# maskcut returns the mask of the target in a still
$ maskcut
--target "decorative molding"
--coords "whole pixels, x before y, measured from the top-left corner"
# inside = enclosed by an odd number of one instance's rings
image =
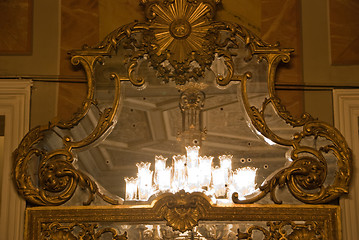
[[[359,89],[353,89],[347,90],[339,89],[335,89],[333,92],[334,119],[335,127],[339,129],[347,140],[348,144],[352,149],[354,161],[359,158],[359,133],[358,129],[359,119]],[[344,240],[356,239],[359,234],[359,211],[358,207],[359,201],[359,177],[358,179],[359,169],[357,164],[353,164],[353,179],[350,186],[349,195],[341,198],[340,203],[342,210],[343,236]]]
[[[0,115],[5,115],[5,131],[3,172],[1,174],[2,178],[1,197],[1,213],[0,230],[2,239],[15,240],[23,239],[25,202],[18,194],[14,186],[12,177],[12,153],[28,130],[29,122],[30,100],[30,90],[32,83],[28,80],[0,80]]]
[[[134,86],[143,87],[150,80],[141,75],[140,66],[145,67],[149,65],[140,63],[147,60],[159,78],[165,83],[170,81],[181,86],[190,82],[201,82],[206,72],[213,77],[205,80],[223,87],[233,82],[240,82],[240,93],[244,107],[254,131],[265,140],[288,148],[291,163],[267,180],[254,195],[244,199],[238,199],[238,194],[234,193],[231,200],[236,203],[254,203],[269,195],[271,200],[278,204],[283,203],[276,193],[278,188],[286,187],[295,198],[304,203],[311,204],[321,204],[331,202],[347,192],[351,176],[351,152],[339,131],[331,126],[312,117],[305,113],[299,118],[295,118],[282,104],[275,91],[276,68],[281,63],[288,63],[293,49],[281,48],[279,44],[268,44],[243,27],[234,23],[218,22],[213,20],[218,1],[201,0],[200,1],[184,0],[159,1],[143,1],[147,22],[134,22],[123,26],[110,33],[101,43],[94,47],[85,46],[80,50],[70,51],[72,64],[82,66],[86,73],[88,81],[87,96],[78,113],[68,122],[55,121],[43,126],[35,128],[25,136],[14,155],[14,175],[19,192],[28,201],[36,205],[61,205],[70,200],[79,185],[88,189],[89,197],[83,204],[92,204],[96,195],[106,202],[116,205],[123,202],[102,195],[95,180],[73,165],[76,158],[75,149],[83,149],[106,137],[113,129],[119,107],[121,82],[128,81]],[[87,136],[75,141],[66,131],[75,127],[87,116],[91,109],[98,109],[100,117],[95,128]],[[271,128],[265,113],[271,106],[279,116],[291,127],[301,127],[298,132],[288,138],[282,137]],[[112,106],[100,110],[101,105],[95,98],[95,88],[102,75],[115,90]],[[268,82],[268,98],[263,97],[261,106],[252,105],[250,98],[251,86],[250,81],[259,81]],[[47,140],[46,135],[56,130],[62,131],[56,141],[60,149],[47,150],[44,146]],[[329,184],[325,184],[328,175],[327,156],[337,158],[337,166],[334,180]],[[124,61],[124,69],[110,68],[112,55]],[[28,165],[35,162],[39,162],[39,172],[33,175],[29,174]],[[181,49],[184,40],[192,43],[190,50]],[[320,145],[309,142],[311,138],[322,140]],[[211,69],[216,64],[222,65],[221,71]],[[173,10],[173,17],[169,17],[166,6]],[[262,67],[266,70],[261,74],[257,74]],[[243,64],[240,71],[237,60]],[[163,34],[168,37],[164,39],[160,38]],[[194,26],[203,26],[199,30]],[[243,66],[255,66],[254,69]],[[201,36],[194,33],[198,30]],[[178,21],[177,15],[183,19]],[[193,36],[200,42],[194,41]]]
[[[124,233],[120,225],[138,225],[145,224],[149,225],[154,224],[168,225],[174,230],[179,230],[184,233],[187,230],[193,230],[198,223],[203,224],[215,224],[232,222],[230,224],[245,224],[246,232],[239,233],[239,239],[251,239],[252,232],[258,230],[257,224],[263,225],[270,224],[275,228],[260,228],[266,233],[274,237],[269,239],[280,239],[275,237],[282,234],[283,237],[288,235],[288,239],[304,239],[294,237],[309,236],[325,236],[325,240],[334,240],[341,239],[340,230],[339,207],[330,205],[249,205],[232,204],[223,206],[214,205],[204,194],[198,193],[189,194],[184,192],[175,194],[164,194],[153,200],[151,205],[139,205],[135,207],[130,205],[112,206],[88,206],[66,207],[61,206],[53,207],[37,207],[27,208],[26,215],[26,240],[48,239],[43,237],[47,230],[41,227],[56,223],[56,226],[63,226],[67,225],[75,226],[96,225],[101,229],[112,228],[114,234],[120,235]],[[187,228],[180,228],[186,226],[179,224],[178,226],[169,215],[182,222],[192,222]],[[293,231],[292,233],[288,233],[283,232],[284,225],[290,225]],[[192,221],[186,221],[180,218],[187,218],[189,216],[198,216]],[[252,230],[247,227],[252,225]]]
[[[238,239],[243,239],[250,240],[255,239],[255,232],[261,232],[265,237],[265,239],[294,239],[298,240],[303,239],[308,240],[325,239],[326,233],[325,235],[323,223],[321,224],[317,222],[313,222],[309,221],[304,224],[297,224],[292,221],[279,221],[277,222],[267,222],[267,228],[260,226],[253,225],[246,230],[246,232],[241,232],[238,228]],[[291,228],[291,232],[287,230]]]
[[[32,54],[33,46],[33,14],[34,16],[33,5],[34,5],[33,0],[16,0],[8,2],[2,1],[1,3],[1,7],[8,14],[2,14],[0,19],[3,23],[2,27],[5,31],[1,32],[3,37],[0,42],[0,55],[28,55]],[[18,19],[15,25],[10,19],[14,19]]]
[[[55,222],[53,223],[47,223],[42,225],[41,230],[43,234],[44,239],[60,239],[58,240],[65,239],[71,240],[84,239],[99,239],[105,234],[111,234],[112,239],[117,240],[127,240],[126,233],[120,235],[116,229],[108,227],[99,229],[97,224],[82,224],[76,223],[66,224],[62,224]]]
[[[205,196],[201,193],[196,192],[191,194],[182,190],[174,194],[164,194],[158,198],[157,202],[155,203],[155,207],[158,207],[161,216],[167,221],[167,225],[171,227],[175,230],[179,230],[180,232],[184,232],[193,228],[198,225],[198,221],[204,217],[208,208],[210,208],[210,199]]]

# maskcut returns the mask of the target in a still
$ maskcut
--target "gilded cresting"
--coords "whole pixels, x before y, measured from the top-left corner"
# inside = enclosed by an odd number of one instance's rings
[[[164,82],[174,82],[178,85],[202,81],[206,70],[210,69],[215,57],[222,57],[228,74],[215,76],[218,86],[225,86],[234,81],[240,82],[244,106],[252,124],[258,133],[277,144],[291,147],[291,164],[278,172],[261,187],[257,195],[245,200],[239,200],[236,194],[233,195],[233,203],[252,203],[261,199],[269,193],[274,203],[282,203],[276,196],[276,188],[286,186],[294,197],[304,203],[317,204],[330,202],[347,192],[351,176],[351,152],[340,132],[331,126],[312,117],[308,114],[303,114],[301,118],[295,119],[285,108],[276,95],[274,85],[277,65],[281,62],[289,62],[292,49],[282,48],[278,45],[267,44],[243,27],[234,23],[219,22],[214,21],[215,11],[220,1],[210,0],[167,0],[160,1],[142,0],[141,4],[145,7],[146,22],[134,22],[121,27],[112,32],[98,45],[71,52],[71,63],[84,67],[88,81],[87,96],[80,111],[68,122],[54,121],[45,126],[40,126],[33,129],[26,135],[14,153],[14,178],[19,193],[32,205],[62,205],[71,199],[78,186],[88,189],[89,197],[83,201],[86,206],[92,203],[96,195],[111,204],[116,205],[122,203],[101,193],[95,181],[74,166],[75,155],[74,150],[83,148],[95,142],[110,131],[115,122],[118,109],[121,81],[128,81],[138,88],[145,83],[144,78],[136,77],[134,73],[139,61],[146,58],[157,72],[157,76]],[[81,140],[75,141],[67,136],[57,136],[62,143],[62,148],[51,151],[39,147],[48,133],[55,133],[55,128],[70,129],[75,127],[97,103],[94,98],[95,79],[94,68],[115,51],[124,40],[133,53],[126,59],[127,74],[123,75],[114,72],[111,76],[116,85],[116,94],[112,106],[101,111],[96,127],[89,135]],[[263,99],[262,108],[250,105],[248,98],[247,83],[254,73],[246,72],[240,75],[236,75],[231,49],[237,49],[243,45],[248,49],[247,62],[256,57],[261,61],[267,61],[268,98]],[[288,140],[275,134],[267,125],[264,112],[271,104],[279,116],[288,124],[294,127],[302,127],[301,131]],[[173,216],[171,211],[167,210],[162,216],[170,226],[181,231],[193,228],[201,220],[206,219],[206,215],[199,210],[195,213],[190,211],[188,223],[180,216]],[[338,170],[332,185],[324,186],[328,171],[325,153],[330,153],[336,157]],[[307,223],[301,227],[290,221],[289,222],[271,223],[279,231],[285,224],[293,227],[293,235],[299,236],[307,228],[310,233],[319,227],[314,223]],[[306,145],[303,139],[320,137],[329,140],[329,144],[318,149]],[[32,161],[39,161],[38,175],[31,176],[28,169]],[[239,239],[250,239],[251,230],[246,233],[238,233]],[[182,206],[185,210],[194,207],[190,204]],[[167,202],[163,202],[163,206],[170,207]],[[264,229],[263,234],[268,235]]]

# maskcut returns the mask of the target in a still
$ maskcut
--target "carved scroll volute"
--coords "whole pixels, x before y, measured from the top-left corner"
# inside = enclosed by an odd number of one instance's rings
[[[238,228],[238,233],[237,235],[238,239],[245,239],[249,240],[253,239],[255,232],[260,232],[264,235],[264,239],[272,239],[295,240],[307,240],[326,239],[326,237],[323,224],[319,224],[318,222],[305,222],[304,224],[300,224],[290,221],[279,221],[277,222],[267,222],[267,228],[260,226],[252,226],[247,229],[246,232],[241,232]],[[293,231],[288,231],[289,228]]]
[[[49,123],[49,125],[41,126],[32,129],[23,139],[13,154],[14,164],[14,178],[19,193],[30,203],[36,205],[59,205],[63,204],[72,198],[78,186],[88,190],[88,199],[83,202],[84,205],[88,205],[95,199],[95,195],[97,195],[106,202],[117,205],[119,201],[106,196],[100,192],[96,182],[86,174],[76,168],[73,164],[75,160],[75,155],[72,149],[82,148],[91,144],[103,136],[111,127],[114,123],[116,113],[118,109],[120,90],[120,78],[114,74],[113,79],[116,88],[115,95],[112,107],[107,108],[100,112],[100,117],[96,126],[90,134],[84,138],[78,141],[74,141],[68,136],[61,136],[56,132],[55,127],[62,129],[70,129],[77,125],[82,118],[86,115],[92,105],[96,105],[93,96],[94,89],[93,82],[93,65],[101,58],[98,56],[74,56],[72,59],[73,64],[81,64],[84,68],[88,78],[88,94],[79,113],[75,114],[74,118],[67,123],[59,122]],[[62,148],[48,151],[40,144],[47,139],[49,134],[53,134],[57,137],[58,142],[62,143]],[[33,176],[29,169],[29,165],[33,163],[38,163],[38,172]],[[37,174],[37,179],[34,178]]]
[[[99,228],[98,224],[92,224],[76,223],[76,222],[68,224],[64,224],[56,222],[51,223],[45,223],[41,225],[42,234],[45,238],[43,239],[63,240],[92,239],[102,239],[103,234],[112,235],[112,240],[127,240],[127,233],[121,234],[114,228],[107,227],[103,228]]]
[[[70,122],[53,122],[48,125],[35,128],[25,136],[14,154],[14,176],[17,187],[21,195],[30,202],[37,205],[61,205],[71,198],[78,185],[86,187],[91,195],[85,204],[90,204],[96,194],[110,204],[119,204],[100,193],[95,182],[73,166],[74,158],[73,149],[79,149],[89,145],[101,138],[113,126],[119,105],[120,81],[129,81],[138,88],[144,84],[144,78],[134,78],[134,72],[139,60],[146,58],[164,82],[173,81],[179,85],[191,81],[195,82],[204,77],[206,70],[210,69],[216,55],[222,58],[228,74],[216,77],[217,85],[226,86],[232,81],[240,81],[243,104],[253,126],[261,135],[275,143],[292,149],[291,156],[292,163],[272,176],[261,188],[259,195],[241,202],[234,193],[233,198],[234,203],[251,203],[259,200],[269,193],[274,203],[282,203],[274,194],[277,187],[287,186],[294,197],[305,203],[326,203],[348,192],[352,171],[351,166],[352,156],[343,136],[334,128],[313,118],[307,113],[297,120],[286,110],[275,93],[275,84],[276,68],[280,62],[288,63],[293,49],[281,48],[278,44],[272,45],[264,42],[242,26],[232,23],[217,22],[213,21],[218,0],[172,0],[168,1],[144,0],[140,2],[145,5],[147,21],[143,23],[136,22],[125,25],[112,32],[98,45],[92,48],[86,47],[78,51],[72,51],[72,64],[82,66],[85,70],[88,82],[88,93],[81,109]],[[129,40],[130,47],[133,51],[126,60],[127,68],[127,76],[121,76],[115,73],[113,77],[116,82],[116,96],[111,107],[103,110],[95,128],[88,136],[77,142],[66,136],[61,136],[62,147],[49,153],[37,146],[45,137],[47,132],[51,132],[56,127],[62,129],[70,129],[76,125],[85,117],[91,106],[97,105],[94,99],[94,66],[112,53],[124,39]],[[168,203],[161,205],[161,213],[170,226],[181,231],[191,228],[196,225],[208,203],[203,196],[181,192],[181,197],[165,194],[164,197],[168,197]],[[230,50],[239,46],[247,48],[248,56],[243,60],[248,61],[258,55],[258,60],[267,62],[268,99],[263,99],[262,107],[252,106],[249,102],[246,82],[251,78],[251,72],[239,73],[235,76],[233,56]],[[271,104],[280,117],[293,127],[303,127],[299,132],[289,139],[278,136],[267,125],[264,112]],[[328,152],[337,159],[337,171],[333,185],[323,186],[327,176],[327,166],[325,156]],[[320,137],[332,143],[317,149],[305,145],[304,138],[315,138]],[[38,179],[32,181],[27,166],[34,161],[40,162]],[[173,8],[181,18],[167,18],[168,11]],[[140,45],[133,36],[139,33],[143,34],[143,40]],[[186,42],[194,42],[187,48],[183,47]],[[198,197],[199,201],[192,200]]]
[[[289,62],[289,53],[285,51],[283,53],[280,49],[264,50],[260,54],[263,59],[268,62],[268,77],[267,75],[269,99],[265,98],[260,109],[255,106],[251,106],[248,100],[247,83],[248,79],[241,79],[241,85],[242,97],[245,109],[251,121],[253,127],[264,137],[279,145],[291,147],[291,164],[274,175],[264,184],[260,187],[260,192],[256,195],[244,200],[239,200],[236,192],[232,198],[235,203],[250,203],[257,202],[269,193],[272,200],[276,203],[283,203],[276,196],[276,188],[287,186],[292,195],[302,202],[310,204],[319,204],[329,202],[348,192],[352,171],[351,163],[352,159],[351,151],[348,146],[344,138],[338,130],[328,124],[317,120],[306,113],[301,116],[301,118],[296,119],[289,113],[276,96],[274,85],[276,68],[280,61]],[[298,129],[299,132],[293,135],[292,139],[288,138],[283,138],[275,134],[267,124],[265,116],[266,108],[271,104],[275,110],[282,119],[288,124],[294,127],[303,127]],[[327,177],[327,160],[325,155],[331,153],[337,160],[337,169],[333,184],[325,186],[324,184]],[[308,146],[305,140],[312,137],[315,139],[320,138],[332,143],[318,147],[312,146]]]
[[[189,230],[198,225],[198,221],[205,216],[206,212],[211,206],[211,201],[208,197],[203,194],[198,192],[194,193],[188,193],[182,190],[174,194],[169,193],[161,196],[158,199],[154,204],[154,207],[167,222],[167,225],[173,228],[173,230],[178,230],[182,232]]]

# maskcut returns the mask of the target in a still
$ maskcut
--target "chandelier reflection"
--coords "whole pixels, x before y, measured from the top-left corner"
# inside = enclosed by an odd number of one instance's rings
[[[256,185],[255,181],[257,168],[249,167],[245,167],[232,170],[232,155],[225,155],[219,156],[219,166],[214,166],[213,161],[214,157],[210,156],[200,156],[200,146],[205,136],[205,131],[202,127],[202,110],[204,105],[205,95],[203,90],[207,85],[195,83],[189,83],[179,88],[181,92],[180,101],[180,108],[182,116],[182,130],[178,135],[178,140],[181,141],[186,151],[186,155],[174,155],[170,166],[167,165],[168,158],[161,156],[156,156],[155,161],[154,172],[150,168],[152,163],[146,162],[136,163],[138,169],[137,178],[125,178],[126,184],[126,194],[125,199],[128,201],[147,201],[152,195],[166,192],[170,192],[174,193],[181,190],[189,192],[202,192],[218,202],[226,203],[231,201],[231,197],[234,192],[237,192],[239,198],[243,198],[256,190]]]
[[[155,156],[155,168],[154,172],[150,170],[151,163],[147,162],[136,163],[138,169],[137,178],[125,178],[126,184],[126,200],[132,200],[147,201],[153,194],[157,194],[165,192],[170,192],[174,193],[183,189],[188,192],[202,192],[218,201],[227,202],[231,202],[231,195],[236,191],[239,197],[243,198],[247,195],[255,192],[255,179],[257,169],[252,167],[244,167],[232,171],[232,155],[225,155],[219,156],[220,165],[213,168],[213,161],[214,157],[210,156],[199,156],[199,146],[186,146],[187,155],[174,155],[172,161],[172,166],[167,166],[167,158],[160,156]]]

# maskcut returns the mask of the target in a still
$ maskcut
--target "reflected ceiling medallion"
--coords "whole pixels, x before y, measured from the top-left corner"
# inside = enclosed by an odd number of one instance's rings
[[[213,16],[214,5],[210,1],[206,2],[185,0],[176,0],[172,1],[167,1],[150,5],[150,10],[152,14],[149,19],[152,21],[151,28],[154,31],[158,46],[159,46],[157,54],[160,55],[168,51],[170,52],[172,60],[181,63],[185,61],[189,57],[191,52],[196,51],[201,51],[205,38],[204,38],[210,26],[209,22]]]

